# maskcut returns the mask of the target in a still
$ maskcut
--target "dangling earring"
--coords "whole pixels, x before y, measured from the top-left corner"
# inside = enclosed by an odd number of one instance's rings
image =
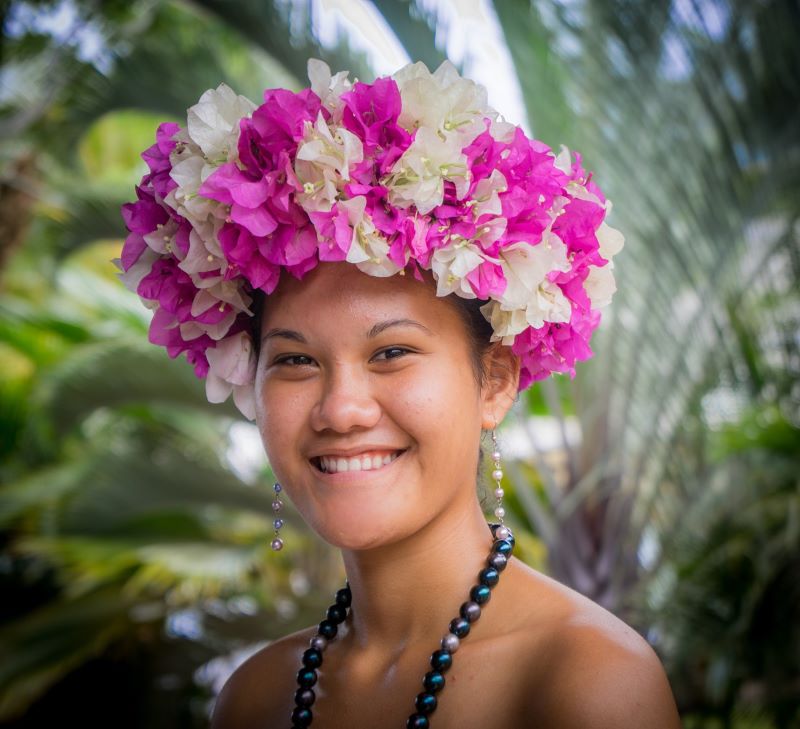
[[[492,475],[496,485],[494,490],[494,494],[497,500],[497,504],[494,510],[494,514],[501,524],[496,531],[497,537],[501,539],[508,535],[508,529],[504,524],[505,509],[503,508],[502,499],[504,495],[504,491],[501,485],[501,481],[503,474],[500,461],[501,455],[498,444],[494,427],[490,430],[493,443],[493,451],[492,455],[494,463],[494,468]]]
[[[274,530],[274,537],[271,543],[271,547],[274,551],[278,551],[282,549],[285,544],[279,535],[279,531],[284,523],[282,518],[276,516],[273,522]],[[275,494],[272,504],[272,510],[276,515],[281,511],[283,504],[278,495],[282,490],[281,486],[277,481],[273,486]]]

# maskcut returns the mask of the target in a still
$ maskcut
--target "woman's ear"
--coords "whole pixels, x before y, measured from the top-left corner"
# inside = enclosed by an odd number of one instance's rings
[[[482,429],[490,429],[496,427],[504,418],[518,397],[518,389],[521,363],[519,357],[513,353],[512,348],[497,341],[490,346],[483,359],[484,363],[485,381],[482,388]]]

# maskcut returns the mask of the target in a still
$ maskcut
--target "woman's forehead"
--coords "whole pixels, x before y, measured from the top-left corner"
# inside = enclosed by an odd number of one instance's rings
[[[285,273],[274,293],[265,298],[262,327],[283,326],[290,321],[295,323],[306,322],[310,324],[339,316],[366,321],[379,320],[390,316],[394,317],[411,316],[436,321],[447,315],[449,308],[436,294],[436,286],[429,272],[424,272],[424,279],[421,283],[411,274],[380,277],[365,274],[352,264],[345,262],[323,262],[299,280]]]

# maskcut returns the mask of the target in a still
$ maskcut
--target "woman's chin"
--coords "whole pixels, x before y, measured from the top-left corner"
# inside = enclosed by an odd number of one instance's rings
[[[385,508],[375,512],[363,508],[351,509],[346,513],[340,515],[330,512],[326,513],[324,522],[317,525],[313,528],[323,540],[335,547],[343,550],[360,551],[382,547],[402,539],[404,521],[402,512],[395,511],[388,513]]]

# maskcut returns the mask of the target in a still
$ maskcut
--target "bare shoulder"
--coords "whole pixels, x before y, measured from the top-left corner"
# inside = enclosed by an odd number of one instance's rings
[[[523,565],[517,585],[522,598],[527,591],[528,600],[523,604],[536,604],[529,621],[544,626],[536,638],[536,649],[529,652],[525,659],[530,669],[527,673],[533,683],[525,695],[523,712],[526,719],[537,717],[537,725],[573,729],[590,726],[594,729],[638,729],[645,727],[656,729],[680,729],[681,723],[670,685],[659,657],[647,641],[637,631],[603,607],[574,590]]]
[[[681,726],[677,708],[661,661],[647,641],[627,625],[613,616],[594,615],[590,613],[577,616],[573,623],[565,625],[563,655],[554,688],[562,710],[559,726],[570,727],[594,726],[598,729],[637,729],[642,726],[657,729],[675,729]]]
[[[238,666],[228,679],[216,699],[210,725],[211,729],[265,729],[284,713],[288,719],[287,704],[290,712],[296,687],[295,674],[303,652],[308,646],[309,639],[315,634],[317,625],[294,632],[272,642],[260,649]]]

